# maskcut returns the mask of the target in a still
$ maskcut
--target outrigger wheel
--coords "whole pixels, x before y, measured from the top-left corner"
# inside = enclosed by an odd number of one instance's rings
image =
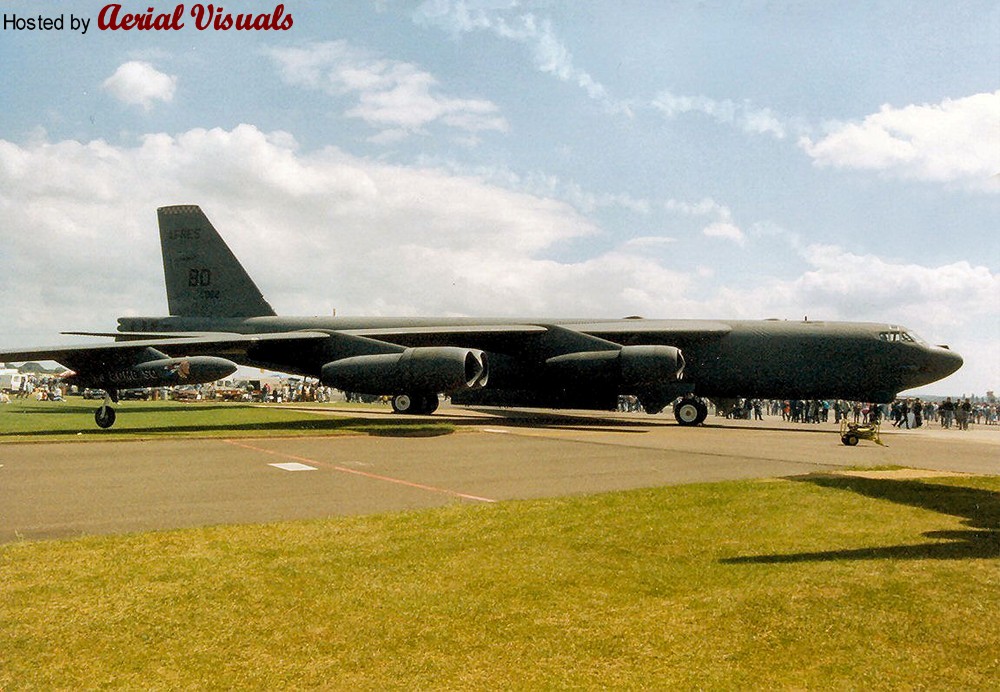
[[[94,415],[96,424],[101,428],[110,428],[114,423],[116,419],[116,413],[115,409],[108,405],[103,405],[96,410]]]
[[[674,414],[675,418],[680,425],[687,426],[695,426],[700,424],[706,419],[708,411],[706,404],[699,399],[691,397],[686,397],[674,404]]]
[[[110,405],[118,400],[117,390],[107,390],[103,404],[96,410],[94,416],[96,424],[103,429],[107,429],[114,425],[116,418],[116,410]]]

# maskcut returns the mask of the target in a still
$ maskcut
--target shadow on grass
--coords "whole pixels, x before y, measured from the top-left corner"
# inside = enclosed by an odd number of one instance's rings
[[[936,541],[918,544],[802,553],[723,558],[722,563],[737,564],[771,564],[855,560],[900,559],[1000,559],[1000,493],[988,490],[923,482],[916,480],[880,479],[813,474],[789,479],[799,482],[806,482],[823,487],[853,492],[869,497],[906,505],[961,518],[969,530],[930,531],[921,535]]]
[[[17,415],[72,415],[91,414],[102,405],[102,400],[95,399],[83,404],[71,403],[52,402],[52,408],[47,408],[42,406],[34,407],[12,408],[9,413]],[[148,405],[143,402],[126,402],[122,404],[114,404],[117,411],[125,410],[131,412],[176,412],[185,410],[185,403],[178,404]],[[191,403],[191,410],[208,411],[224,409],[232,410],[240,405],[231,404],[211,404]]]
[[[145,426],[139,427],[125,425],[105,430],[94,428],[88,432],[92,439],[103,436],[121,440],[135,436],[181,434],[195,435],[202,434],[221,437],[228,435],[254,433],[300,433],[304,434],[355,433],[388,437],[431,437],[449,434],[454,431],[451,426],[417,421],[402,421],[382,422],[359,418],[328,419],[217,424]],[[79,430],[53,429],[0,433],[0,437],[36,438],[41,437],[75,437]]]

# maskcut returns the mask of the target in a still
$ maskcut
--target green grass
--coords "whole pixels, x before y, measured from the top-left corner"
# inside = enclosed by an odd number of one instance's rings
[[[0,444],[7,442],[81,440],[116,440],[159,437],[234,437],[357,434],[386,435],[438,435],[453,432],[455,426],[431,420],[391,419],[381,420],[311,413],[277,405],[257,406],[249,404],[217,402],[129,401],[117,406],[117,421],[111,429],[103,430],[95,425],[93,414],[101,401],[88,401],[73,397],[63,402],[16,401],[0,406]]]
[[[303,688],[362,689],[483,688],[900,688],[995,689],[1000,670],[1000,477],[935,480],[931,482],[812,476],[789,480],[708,484],[484,506],[456,505],[431,511],[260,526],[226,527],[0,546],[0,688]]]

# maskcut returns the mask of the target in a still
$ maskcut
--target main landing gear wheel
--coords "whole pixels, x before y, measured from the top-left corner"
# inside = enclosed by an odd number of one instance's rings
[[[116,417],[116,413],[115,409],[108,405],[103,405],[96,410],[94,415],[96,424],[101,428],[104,429],[110,428],[115,423]]]
[[[393,396],[391,402],[394,413],[428,415],[434,412],[438,407],[439,401],[436,393],[428,394],[404,393]]]
[[[708,410],[707,406],[700,400],[691,398],[685,398],[674,405],[674,414],[675,418],[680,425],[687,426],[693,426],[701,424],[707,416]]]
[[[429,415],[435,412],[439,405],[439,400],[438,395],[436,393],[425,395],[423,398],[421,413]]]
[[[410,395],[406,394],[399,394],[392,397],[391,403],[394,413],[413,413],[414,402]]]

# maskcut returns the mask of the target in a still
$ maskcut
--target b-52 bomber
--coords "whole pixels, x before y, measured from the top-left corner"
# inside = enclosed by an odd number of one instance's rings
[[[397,413],[430,414],[437,408],[440,394],[447,394],[455,404],[486,406],[615,410],[620,395],[634,395],[648,413],[658,413],[671,404],[675,418],[682,425],[699,425],[707,416],[706,398],[719,402],[740,397],[775,399],[842,399],[889,403],[901,391],[930,383],[957,371],[963,359],[946,347],[928,345],[903,326],[875,323],[757,320],[556,319],[340,317],[279,317],[200,208],[192,204],[157,209],[169,316],[119,318],[116,333],[66,332],[115,338],[104,344],[0,351],[2,361],[54,360],[75,371],[75,384],[103,389],[109,394],[94,416],[99,427],[111,427],[115,419],[114,404],[122,387],[207,383],[230,375],[239,364],[317,378],[325,385],[357,393],[389,395]]]

